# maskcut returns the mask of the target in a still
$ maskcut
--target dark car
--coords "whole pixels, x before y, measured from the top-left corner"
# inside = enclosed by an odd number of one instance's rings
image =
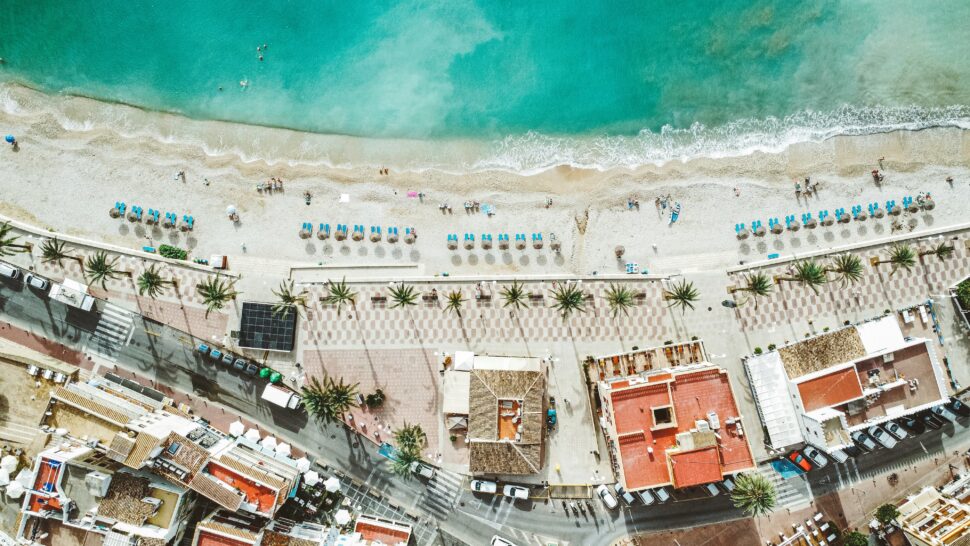
[[[253,363],[247,362],[244,371],[245,374],[249,376],[256,376],[260,370],[259,366]]]
[[[960,400],[954,397],[946,406],[953,412],[962,417],[966,417],[970,416],[970,408]]]
[[[807,472],[813,469],[812,463],[805,457],[804,457],[800,451],[795,450],[788,454],[787,459],[794,464],[804,471]]]
[[[941,429],[944,425],[944,423],[941,419],[930,413],[926,413],[921,416],[922,423],[928,427],[937,430]]]
[[[919,419],[912,417],[905,417],[897,420],[896,422],[904,429],[912,435],[918,435],[925,432],[925,426]]]

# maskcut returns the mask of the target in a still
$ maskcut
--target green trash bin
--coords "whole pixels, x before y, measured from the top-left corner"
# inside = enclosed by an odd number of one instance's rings
[[[259,373],[259,376],[264,379],[268,378],[272,373],[271,369],[267,367],[262,367]]]
[[[280,373],[276,372],[272,372],[270,376],[270,382],[274,384],[278,383],[282,380],[282,376]]]

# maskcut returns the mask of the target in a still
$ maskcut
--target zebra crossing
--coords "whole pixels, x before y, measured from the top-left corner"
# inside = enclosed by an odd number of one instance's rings
[[[763,465],[758,468],[758,472],[772,483],[776,492],[777,507],[797,510],[810,506],[813,497],[805,475],[800,475],[786,480],[769,465]]]
[[[134,315],[125,309],[109,303],[105,303],[93,336],[91,349],[108,358],[113,358],[121,348],[128,344],[134,331]]]
[[[425,492],[420,498],[419,505],[425,510],[434,514],[440,519],[446,519],[453,510],[457,499],[459,497],[464,479],[461,475],[438,468],[434,478],[428,482]]]

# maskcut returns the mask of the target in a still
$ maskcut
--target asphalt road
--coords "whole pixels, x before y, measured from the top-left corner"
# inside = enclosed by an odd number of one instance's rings
[[[417,479],[405,480],[386,472],[386,463],[370,442],[362,441],[342,426],[324,426],[310,419],[302,412],[277,408],[260,400],[262,381],[254,381],[216,366],[195,353],[196,341],[184,333],[137,316],[129,344],[117,344],[114,358],[119,366],[181,391],[190,393],[258,422],[292,444],[303,447],[321,461],[365,483],[422,518],[437,523],[443,531],[472,545],[487,544],[492,535],[498,534],[524,545],[548,538],[584,545],[608,544],[620,537],[632,533],[693,526],[742,517],[725,495],[693,501],[608,510],[595,498],[585,504],[594,510],[579,516],[565,514],[561,501],[520,501],[513,503],[503,497],[479,496],[465,490],[455,497],[432,499],[436,489]],[[14,325],[70,347],[87,351],[101,343],[93,334],[98,322],[98,314],[78,312],[14,283],[0,282],[0,317]],[[809,484],[817,496],[903,467],[920,458],[932,457],[966,448],[970,438],[964,422],[905,441],[890,452],[884,450],[808,474]],[[440,508],[443,502],[453,505],[452,512]]]

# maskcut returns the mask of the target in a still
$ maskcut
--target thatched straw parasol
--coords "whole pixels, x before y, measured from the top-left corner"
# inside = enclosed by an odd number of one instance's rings
[[[163,227],[167,228],[171,228],[174,225],[169,217],[166,217],[163,221],[162,223]]]
[[[879,219],[884,217],[885,213],[884,209],[876,208],[873,213],[874,218],[875,218]]]
[[[128,221],[132,222],[133,223],[138,222],[139,219],[136,213],[133,210],[128,213],[127,217]]]
[[[830,226],[834,224],[835,220],[833,216],[829,215],[828,215],[820,223],[824,226]]]
[[[619,245],[615,247],[615,254],[617,258],[617,259],[621,259],[625,253],[625,248]]]
[[[323,229],[319,229],[317,233],[317,238],[320,240],[324,240],[328,238],[329,238],[329,232]]]
[[[543,248],[543,243],[542,239],[537,239],[533,240],[533,245],[534,249],[539,249]]]
[[[474,248],[474,241],[472,240],[465,240],[463,245],[466,250],[470,250]]]
[[[337,229],[334,236],[336,241],[342,241],[346,239],[346,231]]]
[[[447,244],[448,248],[451,250],[455,250],[459,247],[457,241],[453,240],[449,240]]]
[[[305,228],[302,228],[299,233],[300,238],[303,239],[307,239],[311,237],[311,231]]]
[[[754,235],[760,237],[764,236],[766,233],[766,229],[763,225],[759,225],[754,231]]]
[[[393,232],[388,233],[388,237],[387,241],[390,243],[395,243],[397,242],[399,238],[397,234]]]
[[[935,203],[932,198],[928,197],[926,197],[922,205],[923,209],[929,211],[929,210],[933,210],[935,207]]]
[[[189,226],[188,224],[183,222],[183,223],[179,225],[179,229],[184,232],[186,232],[189,230]]]
[[[412,232],[407,232],[404,238],[404,242],[408,244],[412,244],[415,242],[416,238],[415,234]]]
[[[855,219],[858,221],[865,221],[868,217],[868,213],[865,211],[861,211],[856,215]]]
[[[919,207],[915,202],[911,202],[906,208],[906,211],[911,213],[915,213],[919,211]]]
[[[839,217],[838,221],[841,223],[846,223],[850,222],[851,218],[851,215],[847,214],[843,214]]]
[[[358,230],[353,232],[352,237],[354,241],[358,241],[362,240],[364,236],[362,232]]]
[[[488,250],[492,248],[492,240],[483,238],[481,242],[481,243],[483,249]]]
[[[381,239],[381,233],[375,231],[371,233],[370,238],[371,242],[379,242]]]
[[[509,247],[509,241],[506,239],[500,239],[498,244],[498,248],[502,250],[507,250]]]
[[[791,231],[796,232],[800,229],[801,225],[799,221],[795,220],[794,220],[788,225],[788,229]]]
[[[777,223],[772,226],[771,230],[773,234],[780,234],[784,231],[784,227],[781,223]]]
[[[736,237],[740,240],[743,240],[748,238],[750,234],[750,231],[746,228],[741,228],[741,229],[737,231]]]
[[[120,211],[116,208],[112,207],[109,211],[109,215],[113,218],[117,218],[121,216],[121,215]]]
[[[818,223],[816,219],[814,218],[808,218],[805,223],[805,227],[809,229],[813,229],[817,227]]]
[[[888,212],[894,216],[896,216],[900,215],[902,211],[902,207],[899,205],[894,205],[892,209]]]
[[[525,241],[520,239],[516,241],[516,248],[520,250],[524,250],[526,247],[526,243]]]
[[[561,250],[561,243],[558,239],[556,240],[551,241],[550,246],[551,250],[558,252]]]

